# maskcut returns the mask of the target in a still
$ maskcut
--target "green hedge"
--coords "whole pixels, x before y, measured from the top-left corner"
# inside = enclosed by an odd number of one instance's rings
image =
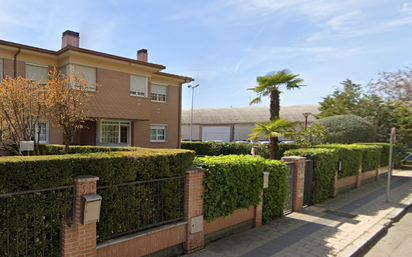
[[[368,172],[366,171],[376,170],[380,165],[381,161],[382,149],[384,147],[377,145],[372,145],[356,144],[352,144],[353,147],[355,147],[359,148],[362,152],[362,172]]]
[[[291,150],[285,152],[285,156],[301,156],[314,161],[313,181],[312,188],[312,201],[314,204],[319,203],[331,197],[333,197],[334,193],[334,176],[338,169],[337,165],[338,161],[338,153],[336,149],[328,148],[307,148],[303,149],[299,149]]]
[[[241,155],[246,155],[251,154],[252,144],[244,143],[237,143],[231,142],[227,143],[209,142],[203,142],[183,141],[181,144],[181,148],[184,149],[191,150],[195,151],[197,155],[205,155],[209,156],[226,155],[234,154]]]
[[[32,156],[18,157],[20,156],[4,157],[0,158],[0,171],[2,175],[0,178],[0,193],[5,193],[62,186],[67,185],[72,185],[74,177],[80,175],[94,175],[99,177],[99,185],[111,185],[139,180],[146,180],[185,175],[185,170],[190,166],[195,154],[191,151],[174,149],[147,149],[141,148],[140,150],[127,152],[106,152],[100,153],[60,155]]]
[[[287,169],[286,165],[278,161],[270,161],[259,157],[231,155],[225,156],[208,156],[195,159],[194,164],[206,170],[203,182],[204,190],[203,194],[204,206],[204,218],[209,222],[217,218],[227,216],[231,214],[238,209],[247,209],[252,205],[258,205],[261,200],[261,193],[263,185],[263,171],[271,172],[270,179],[270,187],[266,189],[263,216],[265,221],[268,221],[275,216],[281,216],[287,195],[286,176]]]
[[[284,162],[273,160],[265,160],[265,171],[270,173],[269,176],[269,188],[264,189],[263,202],[263,211],[262,216],[264,224],[265,223],[269,222],[275,218],[282,216],[284,211],[287,200],[289,189],[287,182],[288,166]]]
[[[261,156],[265,158],[269,158],[270,154],[269,144],[249,143],[236,143],[232,142],[228,143],[210,142],[201,142],[183,141],[181,147],[182,149],[186,149],[195,151],[197,155],[205,155],[209,156],[228,155],[232,154],[241,155],[250,155],[253,145],[261,148],[258,153]],[[303,146],[296,144],[285,144],[279,143],[279,158],[281,158],[287,150],[300,148]]]
[[[99,177],[98,186],[109,186],[128,182],[180,176],[183,180],[175,182],[169,181],[154,189],[143,185],[122,187],[110,187],[99,192],[104,199],[101,208],[101,220],[98,224],[97,231],[99,237],[127,231],[148,225],[142,222],[144,217],[157,215],[160,211],[164,212],[161,217],[167,219],[183,216],[183,210],[180,206],[183,195],[183,182],[187,168],[191,166],[194,156],[194,152],[185,150],[173,149],[145,149],[141,148],[134,151],[85,153],[62,155],[30,156],[23,157],[17,156],[0,158],[0,193],[6,193],[63,186],[68,185],[73,185],[73,177],[80,175],[94,175]],[[153,199],[145,198],[145,194],[159,195],[165,204],[161,210],[154,210]],[[47,209],[41,208],[33,215],[40,217],[50,214]],[[41,201],[37,199],[36,206],[47,206],[47,198]],[[0,234],[6,234],[7,225],[0,230]],[[82,151],[80,147],[75,149],[79,152],[97,148],[92,147]],[[138,213],[130,211],[132,207],[138,207]],[[61,205],[60,211],[65,211],[65,206]],[[52,236],[58,238],[58,232]],[[27,204],[21,206],[31,206]]]
[[[149,149],[137,147],[117,147],[95,146],[79,146],[75,145],[69,147],[69,154],[73,154],[77,153],[82,154],[90,153],[105,152],[130,151],[146,151]],[[51,144],[40,144],[39,147],[40,153],[43,155],[60,155],[65,154],[65,146],[63,145]]]
[[[383,147],[381,149],[380,165],[381,167],[385,167],[389,165],[389,161],[390,145],[389,143],[381,143],[375,142],[377,143],[363,143],[360,145],[374,145]]]
[[[339,178],[354,176],[358,174],[360,167],[362,159],[362,149],[357,146],[344,144],[327,144],[325,145],[317,145],[316,148],[332,148],[336,150],[338,161],[337,166],[340,161],[341,163],[341,168],[338,172]]]

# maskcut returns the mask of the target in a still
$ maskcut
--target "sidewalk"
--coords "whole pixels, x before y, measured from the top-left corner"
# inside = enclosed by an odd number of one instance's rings
[[[307,257],[316,256],[356,256],[392,224],[393,220],[400,216],[407,207],[412,204],[412,170],[394,172],[391,185],[391,195],[390,202],[386,204],[386,176],[380,180],[342,194],[321,204],[305,208],[301,213],[292,213],[276,220],[259,228],[249,230],[242,233],[236,234],[207,245],[205,249],[186,256],[197,257],[233,257],[237,256],[250,257],[283,256],[303,256]]]

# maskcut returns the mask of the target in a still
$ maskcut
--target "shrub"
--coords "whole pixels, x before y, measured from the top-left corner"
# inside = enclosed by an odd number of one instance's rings
[[[301,156],[314,161],[314,165],[312,187],[312,201],[314,204],[319,203],[331,197],[333,197],[334,193],[334,176],[337,171],[338,155],[337,150],[329,148],[307,148],[303,149],[298,149],[290,150],[285,152],[285,156]]]
[[[368,172],[366,171],[376,170],[380,165],[380,161],[382,149],[382,146],[376,145],[371,145],[353,144],[352,147],[356,147],[362,151],[362,162],[361,160],[362,166],[362,172]]]
[[[287,184],[287,179],[288,169],[287,165],[283,162],[274,160],[266,160],[265,163],[266,166],[265,171],[270,173],[269,178],[269,184],[268,188],[264,189],[263,202],[263,212],[262,214],[263,222],[266,223],[274,219],[283,215],[285,205],[287,201],[288,194],[289,188]]]
[[[329,134],[329,136],[326,142],[329,143],[341,143],[346,144],[368,142],[372,142],[376,140],[377,136],[373,125],[362,118],[357,116],[351,115],[337,115],[329,117],[316,121],[320,124],[325,127]]]
[[[357,175],[361,166],[362,156],[362,150],[358,147],[352,145],[338,144],[329,144],[327,145],[319,145],[315,147],[320,148],[332,148],[336,150],[338,160],[341,164],[341,168],[338,172],[339,178],[349,177]]]
[[[364,143],[360,145],[374,145],[381,146],[380,159],[380,167],[385,167],[389,165],[389,161],[390,145],[389,143],[380,143],[377,142],[373,143]]]
[[[204,189],[203,195],[204,205],[204,218],[209,222],[219,217],[223,217],[232,214],[237,209],[247,209],[252,205],[257,206],[261,200],[261,196],[263,181],[262,179],[263,171],[267,171],[271,172],[269,183],[270,187],[266,190],[264,195],[266,203],[263,216],[266,222],[275,216],[282,214],[287,194],[286,177],[286,173],[287,169],[286,165],[278,161],[270,161],[262,158],[249,156],[227,155],[229,156],[211,156],[196,158],[194,164],[206,170],[203,181]]]
[[[181,145],[182,149],[192,150],[196,152],[197,155],[205,155],[209,156],[226,155],[235,154],[242,155],[246,155],[251,154],[252,144],[233,143],[228,143],[206,142],[195,142],[189,141],[191,142],[184,141]]]

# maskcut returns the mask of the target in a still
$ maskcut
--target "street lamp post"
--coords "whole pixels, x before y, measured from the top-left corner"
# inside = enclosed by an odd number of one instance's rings
[[[307,129],[308,119],[308,117],[313,113],[307,112],[301,114],[305,117],[305,121],[304,125],[305,131]]]
[[[191,111],[191,117],[190,134],[190,141],[192,141],[193,131],[192,129],[193,125],[193,111],[194,95],[194,89],[198,87],[200,85],[198,84],[194,86],[191,85],[187,85],[189,86],[187,87],[192,89],[192,94]]]

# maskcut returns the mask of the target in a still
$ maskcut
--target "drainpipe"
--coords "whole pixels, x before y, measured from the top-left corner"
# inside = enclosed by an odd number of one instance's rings
[[[14,77],[16,80],[17,76],[17,55],[21,52],[21,48],[19,46],[18,50],[14,56]]]
[[[177,140],[178,140],[177,144],[177,148],[180,149],[181,147],[181,125],[182,127],[181,121],[182,103],[182,84],[187,83],[186,81],[180,84],[179,85],[179,93],[178,116],[178,135]]]

